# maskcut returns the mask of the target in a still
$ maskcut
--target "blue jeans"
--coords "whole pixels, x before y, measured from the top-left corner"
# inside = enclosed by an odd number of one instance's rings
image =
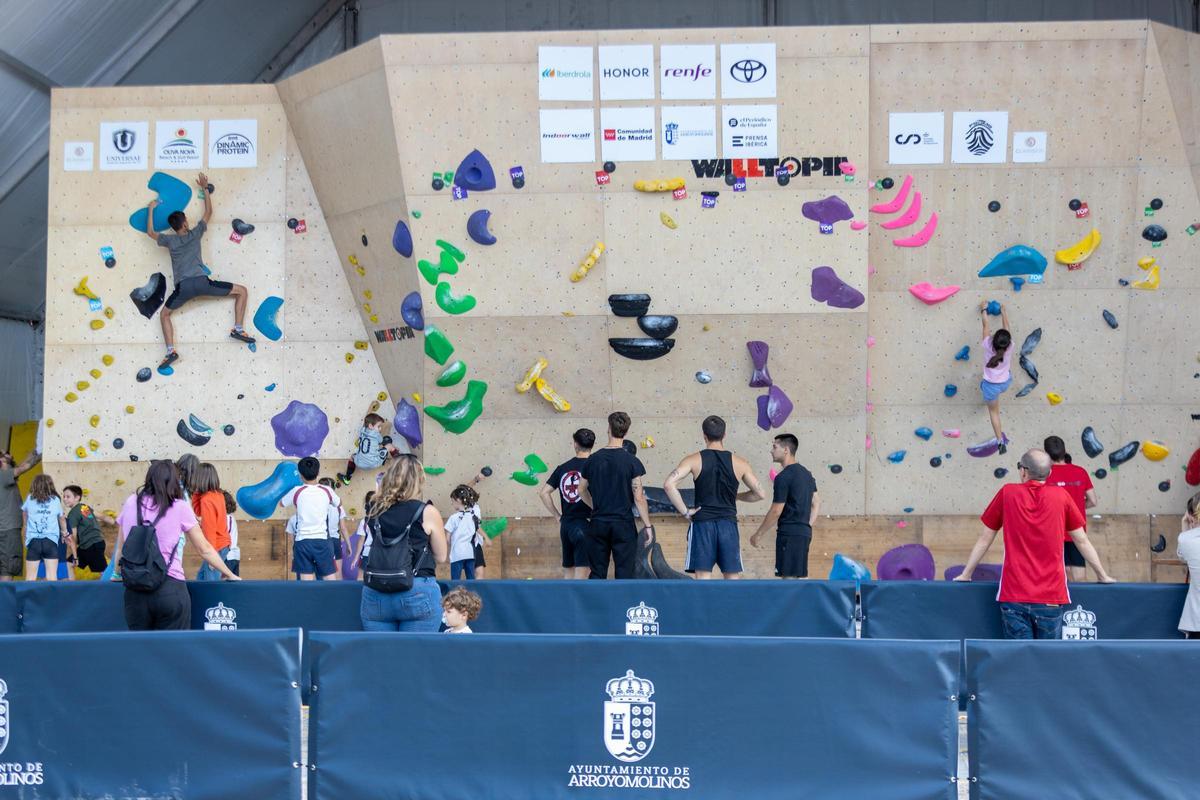
[[[196,578],[197,581],[219,581],[223,578],[219,570],[213,567],[206,562],[202,562]],[[230,548],[226,547],[217,552],[223,562]]]
[[[473,558],[450,562],[451,580],[459,580],[464,572],[467,580],[475,580],[475,561]]]
[[[411,591],[389,594],[379,592],[367,586],[363,586],[360,613],[363,631],[413,632],[437,632],[440,628],[442,615],[440,590],[434,577],[416,577]]]
[[[1040,640],[1061,639],[1062,615],[1062,607],[1053,604],[1000,603],[1000,608],[1005,639],[1035,639]]]

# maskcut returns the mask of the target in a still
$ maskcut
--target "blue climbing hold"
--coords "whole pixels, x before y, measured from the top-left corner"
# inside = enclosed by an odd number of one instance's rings
[[[148,181],[147,186],[158,195],[159,205],[154,208],[153,228],[156,232],[168,229],[167,218],[172,212],[184,210],[192,198],[192,189],[187,183],[165,173],[155,172]],[[130,226],[143,235],[147,230],[148,207],[142,206],[133,212],[129,218]]]
[[[424,330],[425,325],[423,315],[423,305],[421,296],[419,291],[413,291],[403,299],[401,307],[401,315],[404,322],[415,330],[420,331]]]
[[[1021,277],[1017,276],[1011,276],[1010,278],[1013,288],[1014,292],[1020,292],[1022,288],[1025,283],[1025,279]]]
[[[1001,305],[997,300],[992,300],[987,303],[986,312],[989,316],[999,316],[1001,313]]]
[[[829,574],[829,580],[850,580],[859,581],[871,579],[870,571],[860,563],[840,553],[835,553],[831,570]]]
[[[1047,263],[1045,256],[1035,249],[1024,245],[1016,245],[1005,250],[998,254],[978,273],[978,277],[996,277],[1011,276],[1040,275],[1044,273]]]
[[[273,392],[275,389],[277,385],[276,383],[272,383],[263,388],[268,392]]]
[[[466,156],[454,172],[454,183],[458,186],[469,191],[486,191],[496,188],[496,181],[493,169],[488,160],[479,150],[475,149]]]
[[[898,464],[902,462],[907,454],[907,450],[897,450],[888,455],[887,458],[891,463]]]
[[[405,221],[402,219],[396,223],[392,239],[393,248],[402,256],[406,258],[411,257],[413,253],[413,242],[411,233]]]
[[[159,366],[156,371],[161,375],[165,376],[169,376],[174,374],[174,368],[168,365]]]
[[[914,434],[918,437],[926,441],[930,440],[934,432],[929,427],[920,427],[914,430]]]
[[[269,518],[286,492],[302,484],[295,461],[280,461],[269,478],[257,484],[241,487],[236,494],[236,500],[241,509],[254,518],[262,520]]]
[[[944,395],[948,398],[954,397],[958,390],[956,385],[952,384],[946,384],[944,388]]]
[[[254,327],[264,336],[273,341],[278,341],[282,336],[282,332],[278,325],[276,317],[283,303],[283,298],[276,296],[268,296],[259,305],[252,319]]]
[[[904,513],[908,514],[913,513],[914,509],[914,507],[906,507],[903,509]]]
[[[968,345],[964,345],[958,352],[955,356],[955,360],[960,361],[969,361],[969,357],[970,349]]]
[[[496,237],[487,229],[491,213],[488,209],[479,209],[471,214],[467,223],[468,234],[472,240],[481,245],[489,246],[496,243]]]

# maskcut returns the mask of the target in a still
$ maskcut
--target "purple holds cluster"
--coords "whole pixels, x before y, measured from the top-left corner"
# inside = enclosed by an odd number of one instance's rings
[[[316,455],[329,432],[329,425],[327,416],[317,405],[292,400],[284,410],[272,418],[271,423],[275,436],[275,447],[285,456],[300,458]]]
[[[423,442],[423,438],[420,425],[420,415],[419,410],[405,399],[401,399],[397,407],[393,422],[394,431],[404,437],[410,448],[415,448]]]
[[[757,397],[757,406],[758,412],[757,423],[761,429],[768,430],[781,427],[790,415],[793,409],[793,404],[784,391],[775,385],[771,385],[767,394]]]
[[[818,201],[805,202],[802,206],[802,215],[806,218],[818,222],[822,233],[832,233],[834,223],[851,219],[855,216],[847,203],[838,196],[834,195]]]
[[[767,362],[769,354],[769,345],[761,341],[748,341],[746,345],[753,363],[753,372],[748,386],[755,388],[765,388],[771,386],[773,382],[767,368]]]
[[[811,280],[811,295],[814,300],[825,303],[831,307],[851,309],[861,306],[865,301],[863,293],[848,284],[838,277],[834,269],[828,266],[820,266],[812,269]]]

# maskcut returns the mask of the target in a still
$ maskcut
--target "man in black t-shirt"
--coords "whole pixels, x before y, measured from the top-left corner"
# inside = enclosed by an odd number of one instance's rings
[[[586,540],[588,547],[591,579],[606,579],[611,555],[616,579],[631,579],[635,577],[638,532],[633,513],[634,506],[644,523],[643,531],[647,533],[647,545],[654,542],[654,532],[649,523],[649,512],[642,485],[645,468],[637,457],[626,452],[623,441],[631,424],[631,418],[625,412],[614,412],[608,416],[609,442],[586,459],[581,472],[580,494],[593,511]]]
[[[776,553],[776,576],[782,578],[806,578],[808,574],[808,556],[812,535],[812,526],[819,514],[820,502],[814,477],[804,466],[796,462],[795,455],[798,448],[798,439],[789,433],[775,437],[771,451],[773,460],[781,466],[774,482],[772,507],[751,539],[751,545],[757,547],[760,539],[765,532],[777,524]]]
[[[595,435],[591,429],[580,428],[572,436],[575,456],[557,467],[539,491],[540,500],[560,522],[560,535],[563,557],[562,563],[564,579],[587,579],[590,568],[586,538],[592,511],[589,505],[584,502],[580,489],[583,469],[594,445]],[[561,513],[555,506],[551,495],[556,490],[560,493]]]

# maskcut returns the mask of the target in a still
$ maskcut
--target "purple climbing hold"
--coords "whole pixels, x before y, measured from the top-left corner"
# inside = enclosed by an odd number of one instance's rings
[[[411,233],[405,221],[402,219],[396,223],[392,239],[393,248],[402,256],[406,258],[411,257],[413,253],[413,241]]]
[[[758,411],[757,423],[764,430],[781,427],[793,411],[793,403],[777,385],[771,384],[767,394],[761,395],[756,399]]]
[[[496,181],[493,169],[486,157],[478,149],[474,149],[466,156],[454,172],[454,184],[471,192],[492,190],[496,187]]]
[[[396,411],[393,421],[393,427],[394,431],[404,437],[410,448],[414,448],[420,445],[423,441],[420,424],[420,415],[419,410],[405,399],[401,399]]]
[[[773,382],[767,367],[767,362],[769,354],[769,345],[761,341],[748,341],[746,345],[752,360],[753,372],[748,386],[755,388],[765,388],[771,386]]]
[[[292,400],[284,410],[272,418],[271,424],[275,434],[275,447],[283,454],[290,457],[301,458],[316,455],[329,432],[329,423],[325,412],[315,405]]]
[[[931,551],[922,544],[911,543],[900,545],[889,550],[882,555],[877,563],[877,576],[880,581],[897,580],[917,580],[930,581],[935,578],[935,562]]]
[[[757,412],[757,424],[763,431],[769,431],[771,426],[767,413],[768,395],[760,395],[756,398]]]
[[[420,331],[424,330],[425,325],[423,315],[423,302],[419,291],[413,291],[404,298],[401,305],[401,315],[404,322],[415,330]]]
[[[806,202],[802,206],[802,215],[807,218],[819,223],[822,232],[832,232],[832,227],[837,222],[851,219],[855,216],[847,203],[835,194],[821,200]]]
[[[811,282],[811,295],[813,299],[836,308],[852,309],[861,306],[866,300],[862,293],[839,278],[833,268],[826,266],[820,266],[812,269]]]
[[[994,438],[978,444],[972,445],[967,448],[969,455],[979,458],[992,456],[999,452],[999,448],[1001,444],[1001,440]],[[1007,446],[1008,440],[1005,435],[1003,442]]]

